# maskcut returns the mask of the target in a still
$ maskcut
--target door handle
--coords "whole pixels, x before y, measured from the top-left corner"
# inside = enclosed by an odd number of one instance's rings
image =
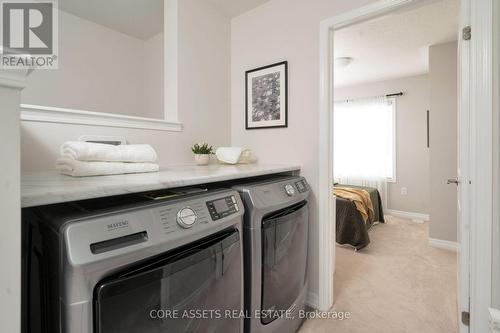
[[[459,185],[459,181],[456,177],[455,179],[449,179],[447,180],[447,184],[454,184],[458,186]]]

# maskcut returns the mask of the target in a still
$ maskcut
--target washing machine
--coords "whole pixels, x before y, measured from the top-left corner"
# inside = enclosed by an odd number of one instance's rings
[[[244,300],[246,317],[244,326],[246,333],[295,333],[303,321],[301,314],[305,308],[305,301],[307,290],[308,233],[309,215],[308,199],[310,190],[305,178],[301,177],[279,177],[258,182],[236,185],[232,187],[241,194],[245,206],[244,225],[244,271],[245,289]]]
[[[244,207],[238,193],[232,190],[193,191],[189,190],[147,195],[123,196],[76,202],[23,210],[23,332],[66,333],[102,333],[121,332],[134,333],[179,332],[243,332],[243,318],[227,314],[243,312],[242,222]]]

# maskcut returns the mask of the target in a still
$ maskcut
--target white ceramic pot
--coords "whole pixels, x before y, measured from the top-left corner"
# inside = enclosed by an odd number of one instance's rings
[[[197,165],[208,165],[210,160],[210,154],[194,154],[194,158]]]

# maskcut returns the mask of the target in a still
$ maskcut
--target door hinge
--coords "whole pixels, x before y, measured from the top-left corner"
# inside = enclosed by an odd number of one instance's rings
[[[463,311],[461,314],[461,320],[463,325],[468,326],[469,326],[470,322],[470,313],[467,311]]]
[[[471,38],[471,26],[467,26],[462,29],[462,36],[464,40],[470,40]]]

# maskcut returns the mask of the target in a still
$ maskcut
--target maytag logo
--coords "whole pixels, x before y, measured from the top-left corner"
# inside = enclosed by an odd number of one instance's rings
[[[118,222],[112,223],[107,225],[107,230],[109,231],[113,231],[113,230],[125,228],[129,226],[129,222],[127,221],[120,221]]]

